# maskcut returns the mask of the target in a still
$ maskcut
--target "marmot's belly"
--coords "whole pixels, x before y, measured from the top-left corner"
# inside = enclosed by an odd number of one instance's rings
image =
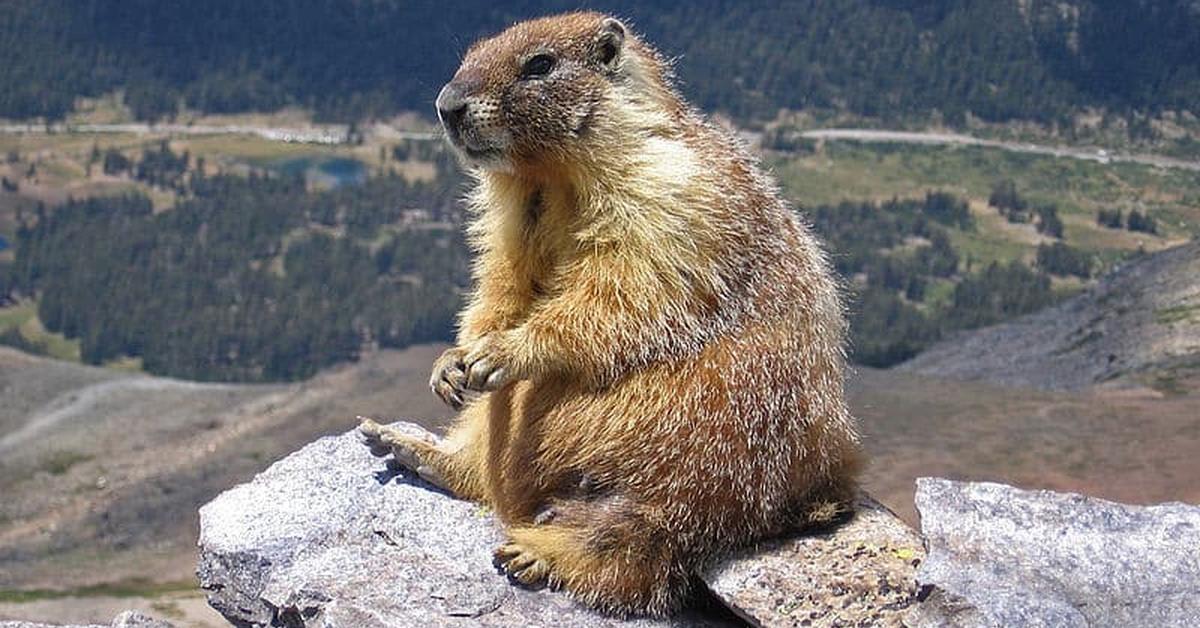
[[[804,463],[807,426],[814,424],[795,374],[799,363],[776,350],[747,356],[744,345],[733,341],[690,360],[652,366],[630,374],[608,389],[592,392],[568,381],[522,382],[513,388],[508,406],[511,416],[506,491],[532,513],[548,499],[565,497],[583,476],[601,490],[635,491],[637,498],[710,511],[713,518],[768,516],[797,489],[787,476]]]

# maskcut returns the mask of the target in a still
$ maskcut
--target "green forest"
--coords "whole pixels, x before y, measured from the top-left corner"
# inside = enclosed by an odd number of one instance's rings
[[[972,230],[976,229],[966,201],[946,193],[930,192],[922,199],[896,199],[882,203],[850,202],[816,207],[806,213],[831,250],[836,271],[851,281],[851,356],[857,363],[878,367],[892,366],[912,357],[950,331],[986,326],[1043,308],[1056,300],[1049,274],[1068,275],[1061,266],[1032,269],[1016,261],[1006,264],[992,263],[977,269],[952,246],[948,229]],[[949,288],[948,293],[935,298],[935,286]]]
[[[363,350],[451,340],[462,296],[469,287],[469,252],[462,237],[461,175],[444,150],[423,151],[437,166],[434,180],[416,184],[396,175],[374,176],[363,183],[326,190],[308,190],[302,177],[263,173],[206,175],[164,142],[131,159],[97,151],[93,159],[104,167],[176,192],[181,200],[170,211],[157,212],[143,193],[73,200],[55,208],[40,207],[19,217],[14,263],[0,270],[0,290],[37,297],[38,316],[47,329],[79,340],[82,360],[95,364],[136,356],[147,372],[193,379],[227,381],[285,381],[307,378],[323,367],[357,358]],[[950,331],[996,323],[1053,303],[1050,274],[1087,276],[1094,260],[1061,242],[1039,251],[1037,269],[1016,262],[975,267],[951,245],[950,229],[972,231],[976,226],[964,198],[932,191],[923,198],[817,206],[801,212],[827,242],[838,272],[848,280],[853,335],[852,356],[858,363],[883,367],[906,360]],[[0,342],[36,351],[14,332]]]
[[[585,6],[622,15],[674,59],[687,95],[703,108],[727,112],[745,122],[774,116],[777,109],[819,108],[887,119],[937,114],[954,124],[970,113],[986,120],[1060,121],[1086,107],[1102,107],[1123,117],[1168,110],[1197,111],[1200,93],[1200,12],[1190,0],[855,0],[731,1],[598,0]],[[581,2],[558,0],[413,2],[405,0],[210,0],[202,3],[182,0],[5,0],[0,13],[0,117],[59,119],[71,111],[78,96],[97,96],[120,88],[134,113],[141,119],[171,118],[182,107],[211,113],[272,110],[291,104],[314,110],[322,119],[355,120],[407,110],[426,110],[471,41],[524,17],[581,8]]]
[[[38,315],[48,329],[80,340],[83,361],[98,364],[124,356],[140,357],[147,372],[201,380],[266,381],[302,379],[331,364],[356,358],[364,348],[393,347],[450,338],[463,291],[470,285],[468,253],[459,228],[457,201],[459,178],[452,163],[442,160],[436,181],[412,184],[400,177],[376,177],[361,185],[307,193],[303,178],[267,174],[203,176],[194,171],[181,186],[187,198],[170,211],[154,214],[150,200],[141,194],[92,198],[24,215],[16,239],[16,257],[5,283],[20,293],[38,295]],[[182,157],[165,148],[148,151],[134,167],[139,176],[160,181]],[[404,227],[407,212],[420,211],[420,224]]]
[[[39,324],[78,342],[82,360],[96,365],[132,357],[149,373],[218,381],[292,381],[377,348],[451,339],[462,296],[469,288],[469,252],[463,239],[462,175],[439,143],[380,145],[380,162],[433,163],[432,179],[402,176],[382,167],[361,183],[325,189],[259,162],[246,172],[214,168],[164,141],[137,149],[96,145],[79,169],[141,191],[71,199],[55,206],[21,205],[1,247],[12,249],[0,264],[0,305],[36,303]],[[911,118],[1062,121],[1090,106],[1133,118],[1167,110],[1198,110],[1200,87],[1200,10],[1186,0],[964,1],[902,0],[641,2],[606,0],[590,6],[620,14],[675,59],[684,92],[697,104],[752,126],[787,108],[846,112],[896,121]],[[232,113],[300,106],[324,120],[353,121],[427,107],[471,41],[519,18],[580,7],[558,0],[505,3],[374,0],[288,0],[184,2],[180,0],[7,0],[0,13],[0,117],[62,119],[80,98],[120,91],[138,119],[168,119],[185,111]],[[942,192],[885,201],[849,201],[804,208],[801,212],[825,240],[849,293],[854,361],[879,368],[901,363],[952,331],[988,325],[1044,307],[1102,271],[1106,263],[1064,239],[1067,227],[1056,204],[1027,200],[1013,180],[997,180],[987,204],[1008,223],[1029,225],[1042,243],[1020,261],[983,263],[955,245],[979,228],[965,198]],[[1107,234],[1155,234],[1170,226],[1131,206],[1098,210],[1094,225]],[[0,189],[14,199],[37,172],[21,160]],[[14,328],[0,342],[36,351]]]

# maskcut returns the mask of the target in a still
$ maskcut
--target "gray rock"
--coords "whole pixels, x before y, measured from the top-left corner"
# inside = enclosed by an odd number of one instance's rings
[[[502,540],[499,526],[488,513],[473,503],[456,500],[370,454],[354,433],[320,439],[270,467],[251,482],[228,491],[201,509],[200,562],[198,573],[211,605],[237,626],[277,625],[352,628],[434,626],[562,626],[567,627],[720,625],[724,622],[690,616],[667,622],[644,620],[624,622],[597,615],[558,592],[525,590],[512,585],[492,567],[492,551]]]
[[[270,467],[251,482],[229,490],[201,509],[200,562],[198,573],[211,605],[237,626],[341,627],[534,626],[728,626],[738,621],[717,602],[668,621],[639,620],[623,622],[593,613],[561,593],[525,590],[512,585],[492,567],[491,551],[503,540],[497,522],[479,506],[450,497],[369,453],[354,432],[319,440]],[[879,505],[865,500],[862,513],[851,523],[829,533],[777,541],[728,560],[706,572],[710,588],[744,618],[761,625],[790,625],[814,614],[829,618],[890,617],[910,602],[915,591],[911,571],[922,550],[912,531]]]
[[[908,608],[917,602],[916,569],[925,554],[919,536],[887,509],[868,497],[862,497],[853,520],[831,531],[772,541],[721,562],[702,575],[709,589],[742,617],[759,626],[900,626]]]
[[[1117,626],[1200,627],[1200,508],[1178,503],[1148,507],[1124,505],[1079,495],[1023,490],[992,483],[967,483],[925,478],[918,480],[916,499],[929,555],[916,574],[919,582],[932,588],[928,599],[910,613],[907,621],[914,626],[1081,626]]]
[[[174,625],[169,622],[155,619],[137,611],[131,610],[123,612],[116,617],[108,627],[94,624],[84,625],[65,625],[18,621],[0,621],[0,628],[174,628]]]
[[[134,610],[129,610],[118,615],[111,624],[111,628],[175,628],[170,622],[156,619]]]

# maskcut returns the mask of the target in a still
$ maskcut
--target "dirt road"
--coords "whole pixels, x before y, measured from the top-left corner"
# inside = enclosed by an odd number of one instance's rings
[[[1200,161],[1191,161],[1156,155],[1119,153],[1099,148],[1084,148],[1040,145],[1029,143],[984,139],[961,134],[949,133],[896,131],[873,129],[817,129],[803,132],[801,136],[808,139],[936,145],[975,146],[999,149],[1014,152],[1085,160],[1106,164],[1116,162],[1127,162],[1166,168],[1176,168],[1200,172]]]

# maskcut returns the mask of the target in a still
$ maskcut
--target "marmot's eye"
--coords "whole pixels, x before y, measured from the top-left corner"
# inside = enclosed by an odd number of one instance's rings
[[[538,54],[527,60],[522,67],[521,72],[521,78],[530,78],[544,76],[548,74],[553,68],[556,61],[554,57],[548,54]]]

